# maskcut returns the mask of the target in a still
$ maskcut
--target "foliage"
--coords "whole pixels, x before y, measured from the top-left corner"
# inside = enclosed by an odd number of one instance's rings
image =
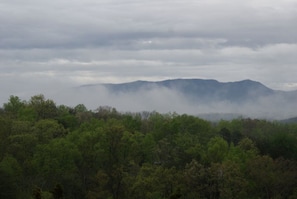
[[[296,198],[297,188],[297,124],[285,124],[263,120],[241,119],[211,123],[191,115],[165,114],[154,112],[130,113],[120,113],[114,107],[102,106],[94,111],[90,111],[82,104],[72,107],[61,105],[57,106],[53,100],[47,99],[42,95],[31,96],[30,101],[24,101],[16,96],[10,96],[8,102],[3,104],[0,115],[0,198],[76,199],[123,199],[127,198],[162,199],[180,199],[253,198]]]

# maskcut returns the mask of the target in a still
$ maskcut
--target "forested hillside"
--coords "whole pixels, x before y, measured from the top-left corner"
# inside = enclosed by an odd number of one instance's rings
[[[190,115],[168,114],[161,114],[157,112],[121,113],[110,107],[100,107],[93,111],[88,110],[82,103],[72,108],[65,105],[57,105],[53,100],[47,99],[42,95],[36,95],[26,102],[15,96],[11,96],[0,110],[0,198],[11,199],[15,198],[26,199],[130,199],[214,199],[218,198],[229,199],[285,198],[290,199],[297,198],[297,123],[288,124],[261,120],[241,119],[212,123]]]

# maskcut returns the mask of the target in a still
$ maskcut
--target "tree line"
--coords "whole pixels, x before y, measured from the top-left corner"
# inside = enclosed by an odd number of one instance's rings
[[[90,111],[82,104],[72,107],[64,105],[57,105],[53,100],[47,99],[42,95],[36,95],[26,101],[12,95],[0,110],[0,198],[57,199],[141,199],[230,199],[234,198],[253,199],[263,198],[270,199],[276,199],[280,198],[291,199],[297,198],[297,124],[286,124],[263,120],[241,118],[230,121],[210,122],[191,115],[171,113],[163,114],[156,112],[122,113],[111,107],[100,107],[96,110]]]

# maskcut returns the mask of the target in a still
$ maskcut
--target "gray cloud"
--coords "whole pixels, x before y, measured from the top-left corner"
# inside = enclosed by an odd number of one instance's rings
[[[280,1],[274,0],[255,0],[251,1],[235,0],[211,0],[207,1],[195,0],[165,0],[161,1],[153,0],[149,1],[139,0],[84,0],[61,1],[55,0],[47,1],[29,0],[25,2],[17,0],[11,1],[5,0],[0,2],[0,75],[1,103],[12,94],[26,97],[34,93],[55,92],[56,88],[65,89],[84,84],[107,82],[122,82],[140,79],[149,80],[160,80],[168,78],[197,78],[216,79],[222,81],[233,81],[245,79],[253,79],[259,81],[272,88],[288,90],[297,89],[296,73],[297,31],[297,2],[289,0]]]

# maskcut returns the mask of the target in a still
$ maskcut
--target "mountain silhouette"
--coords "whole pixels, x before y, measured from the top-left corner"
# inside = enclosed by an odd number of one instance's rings
[[[206,79],[171,79],[162,81],[137,81],[125,83],[109,84],[96,84],[80,86],[75,89],[75,93],[73,99],[79,101],[88,101],[90,106],[95,107],[101,104],[111,106],[124,111],[150,111],[171,112],[186,113],[196,115],[202,115],[206,117],[216,115],[217,119],[223,114],[225,118],[232,118],[239,115],[257,118],[278,119],[284,119],[296,116],[297,105],[296,101],[297,97],[297,91],[281,91],[271,89],[259,82],[251,80],[246,80],[231,82],[220,82],[216,80]]]
[[[184,96],[188,99],[192,101],[205,101],[209,100],[214,101],[227,101],[239,103],[248,100],[255,99],[261,97],[272,95],[277,92],[265,86],[259,82],[254,81],[250,80],[246,80],[234,82],[229,82],[225,83],[214,80],[192,79],[174,79],[168,80],[154,82],[148,81],[136,81],[127,83],[113,84],[101,84],[111,92],[116,93],[133,93],[148,90],[160,88],[165,88],[176,91]]]

